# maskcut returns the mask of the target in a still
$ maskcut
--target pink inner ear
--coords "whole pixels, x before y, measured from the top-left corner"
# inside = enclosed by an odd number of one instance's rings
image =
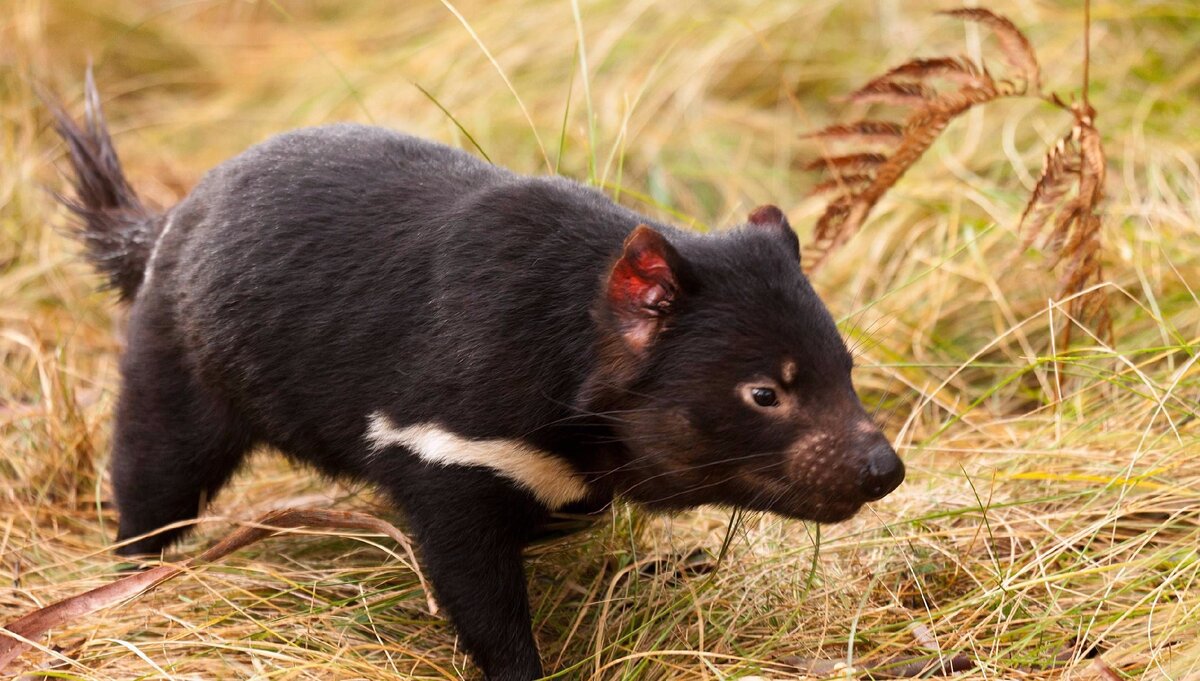
[[[677,257],[673,249],[663,236],[646,225],[638,225],[625,241],[622,254],[610,271],[607,294],[611,311],[617,323],[619,332],[626,346],[637,353],[644,351],[662,328],[678,290],[678,284],[672,264]]]
[[[628,254],[615,265],[610,282],[609,298],[614,304],[627,308],[642,308],[641,313],[658,314],[663,304],[669,301],[670,293],[668,289],[674,279],[670,268],[662,254],[647,249],[633,254]]]
[[[757,207],[749,214],[748,219],[749,223],[758,226],[774,226],[787,224],[786,217],[780,208],[774,205],[767,204]]]

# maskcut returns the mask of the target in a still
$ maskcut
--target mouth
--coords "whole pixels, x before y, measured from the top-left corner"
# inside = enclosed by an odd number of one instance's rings
[[[807,519],[822,523],[835,523],[848,520],[858,513],[864,505],[857,502],[839,501],[821,501],[814,503]]]
[[[753,485],[760,490],[746,507],[795,519],[812,521],[820,523],[836,523],[850,519],[860,511],[865,503],[858,499],[807,494],[793,486],[776,480],[757,476]],[[768,490],[765,495],[761,490]]]

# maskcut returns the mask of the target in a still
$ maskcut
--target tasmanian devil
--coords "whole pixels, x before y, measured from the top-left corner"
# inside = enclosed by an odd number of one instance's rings
[[[489,679],[529,679],[542,675],[527,599],[521,549],[553,510],[603,507],[616,496],[666,511],[716,503],[824,522],[840,521],[896,488],[905,467],[863,408],[851,384],[852,360],[830,315],[801,272],[798,239],[778,207],[758,207],[743,226],[703,235],[656,223],[567,178],[520,176],[452,148],[375,127],[336,125],[281,134],[216,167],[178,205],[159,214],[139,202],[121,169],[89,78],[84,125],[53,107],[73,164],[75,197],[67,200],[91,259],[131,308],[113,436],[112,470],[122,554],[157,554],[180,533],[163,527],[196,517],[254,447],[267,444],[326,473],[371,482],[395,500],[415,535],[424,571],[466,649]]]

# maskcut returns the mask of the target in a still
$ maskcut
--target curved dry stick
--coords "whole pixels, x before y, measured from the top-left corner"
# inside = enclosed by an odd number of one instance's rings
[[[946,676],[975,668],[975,661],[963,652],[939,661],[937,657],[930,654],[901,657],[883,660],[863,660],[855,663],[854,668],[871,679],[892,679],[915,678],[930,674],[934,676]],[[837,674],[847,667],[844,661],[834,661],[792,657],[782,660],[787,664],[796,668],[807,674],[822,676],[829,676]]]
[[[925,677],[943,677],[977,668],[977,660],[962,652],[949,656],[942,656],[936,641],[925,626],[918,623],[911,630],[918,646],[932,650],[917,655],[882,658],[867,658],[854,663],[854,668],[870,679],[899,679]],[[1090,670],[1106,680],[1121,678],[1098,656],[1099,648],[1073,640],[1059,651],[1047,666],[1021,665],[1019,669],[1029,672],[1040,672],[1065,669],[1082,659],[1091,658]],[[829,676],[838,674],[847,667],[846,662],[797,657],[789,657],[781,661],[810,675]]]
[[[126,577],[36,610],[0,628],[0,673],[32,644],[32,640],[54,627],[124,601],[136,598],[196,565],[213,562],[249,545],[287,529],[303,527],[318,527],[347,530],[362,530],[389,536],[404,549],[427,596],[430,613],[436,615],[438,610],[417,563],[408,536],[389,523],[371,515],[354,512],[306,509],[284,509],[269,513],[231,533],[218,543],[196,556],[178,564],[161,565]]]

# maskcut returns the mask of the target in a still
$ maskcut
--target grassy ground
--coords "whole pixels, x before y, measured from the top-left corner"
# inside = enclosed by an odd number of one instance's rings
[[[1200,384],[1200,7],[1186,0],[1096,1],[1092,99],[1111,159],[1104,237],[1116,336],[1110,345],[1076,330],[1076,346],[1055,356],[1054,339],[1069,322],[1051,301],[1057,280],[1038,251],[1019,253],[1015,225],[1047,144],[1070,124],[1061,113],[1027,102],[1004,103],[959,120],[815,281],[859,352],[858,384],[911,468],[904,487],[851,522],[825,528],[711,510],[660,519],[623,506],[592,530],[535,546],[530,567],[537,633],[547,665],[566,678],[796,678],[794,658],[847,659],[916,652],[912,627],[921,624],[946,654],[963,651],[981,661],[968,678],[1102,678],[1081,650],[1094,647],[1121,678],[1200,678]],[[169,206],[213,164],[278,131],[335,120],[371,121],[475,149],[509,168],[587,178],[637,209],[701,229],[720,229],[760,202],[778,203],[805,237],[821,207],[801,166],[816,152],[800,135],[849,113],[832,99],[909,56],[992,50],[986,35],[928,13],[945,3],[891,0],[702,2],[521,0],[440,2],[4,0],[0,22],[0,620],[113,579],[119,563],[106,551],[114,530],[105,470],[123,314],[61,233],[66,218],[45,190],[62,187],[63,152],[34,96],[33,81],[50,85],[80,111],[81,76],[90,56],[130,178],[147,199]],[[428,615],[414,575],[377,538],[291,535],[267,541],[170,583],[154,594],[63,627],[20,662],[23,670],[54,667],[54,678],[444,679],[472,675],[447,623]],[[381,511],[369,490],[332,485],[265,452],[221,498],[180,552],[193,552],[270,507],[309,504]],[[1029,30],[1054,90],[1077,88],[1081,32],[1080,3],[1018,0],[993,5]],[[716,572],[678,577],[719,551],[728,536],[730,549]]]

